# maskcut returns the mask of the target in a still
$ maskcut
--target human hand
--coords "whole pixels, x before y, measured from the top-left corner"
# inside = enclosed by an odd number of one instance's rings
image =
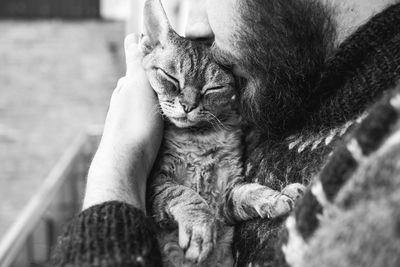
[[[125,37],[125,50],[127,71],[125,76],[119,80],[118,84],[112,95],[101,141],[89,170],[87,185],[83,207],[85,209],[91,206],[107,201],[116,200],[126,202],[144,210],[145,202],[146,181],[158,152],[162,137],[163,122],[157,108],[158,100],[148,81],[141,64],[142,56],[137,44],[137,38],[132,34]]]

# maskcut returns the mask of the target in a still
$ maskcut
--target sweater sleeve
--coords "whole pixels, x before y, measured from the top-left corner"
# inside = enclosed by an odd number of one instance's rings
[[[51,266],[57,267],[76,266],[94,267],[139,266],[162,266],[160,252],[157,241],[154,228],[153,223],[141,210],[137,209],[130,205],[122,202],[113,201],[94,206],[82,212],[71,221],[65,229],[63,234],[59,237],[57,245],[52,254]]]

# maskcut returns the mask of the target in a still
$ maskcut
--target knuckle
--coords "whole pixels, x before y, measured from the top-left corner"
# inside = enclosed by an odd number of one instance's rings
[[[138,43],[137,42],[137,38],[138,40],[137,34],[131,33],[132,34],[128,34],[124,39],[124,44],[126,49],[127,48],[132,44]]]
[[[122,77],[118,80],[117,84],[117,88],[118,87],[122,86],[126,79],[125,75],[124,77]]]

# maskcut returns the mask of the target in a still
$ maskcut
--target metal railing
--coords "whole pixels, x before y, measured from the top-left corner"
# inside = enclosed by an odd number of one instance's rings
[[[91,159],[97,147],[102,129],[96,126],[90,128],[84,133],[78,136],[56,164],[39,189],[34,195],[20,215],[4,236],[0,243],[0,267],[15,267],[42,266],[48,261],[51,250],[55,243],[64,226],[80,209],[84,191],[87,172]]]

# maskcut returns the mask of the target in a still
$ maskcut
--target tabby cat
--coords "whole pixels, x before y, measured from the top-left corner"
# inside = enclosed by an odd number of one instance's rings
[[[158,238],[165,266],[189,266],[193,265],[212,266],[233,266],[231,243],[233,232],[232,225],[236,222],[258,217],[274,217],[291,211],[295,199],[301,195],[303,186],[299,184],[293,184],[278,192],[257,183],[244,183],[241,155],[242,151],[241,143],[242,135],[240,119],[235,109],[235,80],[228,70],[214,61],[209,47],[201,43],[186,39],[178,35],[170,26],[160,0],[146,0],[144,11],[144,33],[141,38],[139,46],[143,53],[143,64],[150,83],[158,95],[161,112],[167,120],[163,142],[149,182],[148,197],[148,209],[158,225]]]

